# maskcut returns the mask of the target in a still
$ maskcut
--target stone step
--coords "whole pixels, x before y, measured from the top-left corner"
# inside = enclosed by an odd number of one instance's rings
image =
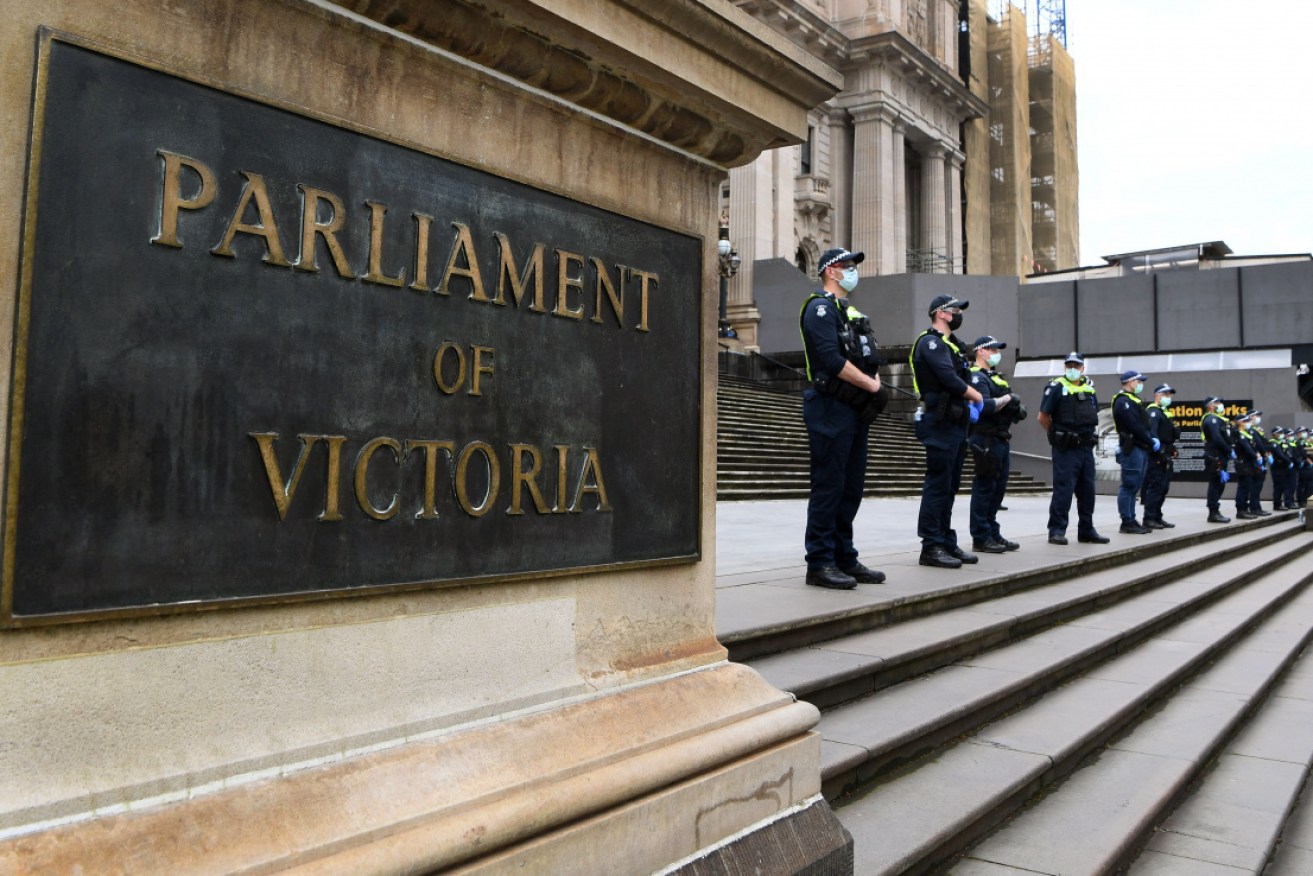
[[[896,584],[847,592],[804,588],[796,600],[786,598],[792,591],[774,594],[767,601],[758,588],[772,584],[765,572],[745,576],[755,584],[739,587],[733,575],[719,579],[724,589],[718,593],[718,639],[728,648],[730,660],[741,662],[798,648],[806,648],[847,635],[871,630],[1110,569],[1123,569],[1135,562],[1181,551],[1210,554],[1217,542],[1247,533],[1274,533],[1295,526],[1293,512],[1214,528],[1158,532],[1149,540],[1117,540],[1111,545],[1082,545],[1074,542],[1064,549],[1040,545],[1004,555],[995,566],[988,555],[970,577],[953,578],[953,570],[943,570],[944,583],[939,587],[903,589]],[[806,570],[786,567],[775,575],[782,582],[801,578]],[[888,557],[890,563],[916,565],[916,553]]]
[[[1290,733],[1289,717],[1302,711],[1307,721],[1308,701],[1293,709],[1264,700],[1271,687],[1309,641],[1313,628],[1313,595],[1305,592],[1246,636],[1125,735],[1095,751],[1068,780],[998,832],[968,851],[966,860],[1020,868],[1042,859],[1047,872],[1102,873],[1123,868],[1145,842],[1161,851],[1145,859],[1141,872],[1214,872],[1206,856],[1230,855],[1235,863],[1247,857],[1258,869],[1242,867],[1228,872],[1260,872],[1268,852],[1228,845],[1231,839],[1268,844],[1258,837],[1265,822],[1273,840],[1302,782],[1305,765],[1261,760],[1262,754],[1283,751],[1285,757],[1307,757],[1307,722],[1290,739],[1271,739],[1274,726]],[[1209,630],[1192,620],[1193,629],[1168,634],[1178,636],[1177,644],[1198,642],[1243,620],[1243,612]],[[1208,837],[1197,837],[1199,808],[1211,808],[1229,794],[1249,798],[1250,805],[1218,807],[1208,817]],[[1174,804],[1203,776],[1196,804],[1169,816]],[[1237,777],[1233,751],[1246,751],[1248,777]],[[1274,585],[1267,595],[1276,600],[1281,592]],[[1306,698],[1310,690],[1306,680],[1300,687]],[[1285,569],[1287,578],[1299,572]]]
[[[1306,778],[1297,806],[1284,823],[1278,844],[1267,869],[1263,871],[1264,876],[1307,876],[1313,872],[1313,776]],[[1306,682],[1313,677],[1313,661],[1306,655],[1289,674],[1287,681],[1298,679]],[[1309,718],[1296,732],[1303,737],[1308,734]],[[1294,697],[1293,693],[1288,694],[1283,690],[1281,695]]]
[[[1131,563],[1071,577],[1012,594],[826,641],[815,646],[745,661],[771,683],[823,709],[860,697],[1002,644],[1023,638],[1098,608],[1103,608],[1189,575],[1191,567],[1181,565],[1179,555],[1159,552],[1147,554]],[[1210,544],[1209,550],[1228,557],[1243,556],[1287,537],[1282,528],[1270,527],[1233,533]]]
[[[1120,602],[1054,628],[1045,628],[991,650],[978,652],[943,669],[903,681],[871,697],[838,707],[823,715],[820,727],[823,736],[822,777],[828,796],[836,796],[881,771],[907,761],[1053,687],[1200,607],[1244,584],[1255,565],[1265,568],[1286,562],[1298,548],[1287,539],[1229,561],[1206,581],[1189,577],[1130,596]],[[1170,571],[1146,559],[1153,568],[1145,577],[1170,576]],[[992,606],[975,607],[980,614]]]
[[[934,872],[977,838],[1006,820],[1039,791],[1049,793],[1002,829],[969,851],[952,872],[1106,873],[1126,858],[1170,801],[1198,772],[1227,733],[1210,727],[1207,717],[1222,707],[1217,693],[1244,687],[1244,694],[1222,693],[1238,719],[1261,698],[1270,680],[1303,646],[1313,628],[1309,597],[1300,595],[1313,573],[1300,559],[1308,544],[1293,526],[1284,526],[1286,537],[1231,560],[1192,567],[1207,574],[1189,575],[1020,642],[1004,646],[824,714],[821,725],[827,786],[843,773],[861,774],[852,761],[871,762],[876,773],[938,742],[948,744],[840,803],[837,814],[855,838],[856,871],[865,874]],[[1215,660],[1198,687],[1201,697],[1179,695],[1055,791],[1051,787],[1183,682]],[[1154,816],[1129,815],[1131,808],[1153,801]],[[1020,705],[1016,712],[983,727],[981,722]],[[1126,745],[1131,739],[1144,740],[1139,749]]]
[[[1128,871],[1129,876],[1150,876],[1174,872],[1225,872],[1273,873],[1280,868],[1266,868],[1302,788],[1306,789],[1313,752],[1313,661],[1306,653],[1294,661],[1252,720],[1227,744],[1197,788],[1165,819],[1161,821]],[[1313,870],[1306,866],[1297,872],[1307,875]]]

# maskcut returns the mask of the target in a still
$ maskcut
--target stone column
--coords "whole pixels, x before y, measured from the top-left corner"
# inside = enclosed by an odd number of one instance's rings
[[[947,249],[946,222],[947,218],[945,182],[945,159],[946,151],[941,144],[936,143],[929,146],[922,155],[921,235],[922,248],[936,256],[945,256]]]
[[[954,149],[949,155],[948,194],[948,238],[950,250],[949,256],[954,266],[949,270],[954,273],[965,273],[965,254],[963,249],[962,194],[962,175],[965,158],[964,153]]]
[[[907,271],[908,214],[907,210],[905,133],[907,125],[900,123],[895,124],[893,130],[893,208],[894,215],[893,236],[893,273],[903,273]]]
[[[818,241],[824,249],[830,246],[851,246],[851,194],[852,166],[851,159],[852,139],[848,112],[840,107],[833,107],[829,113],[830,143],[829,150],[832,208],[831,241]]]
[[[894,258],[895,174],[893,115],[882,106],[869,106],[854,110],[854,132],[851,249],[866,253],[879,274],[895,273],[897,265]]]

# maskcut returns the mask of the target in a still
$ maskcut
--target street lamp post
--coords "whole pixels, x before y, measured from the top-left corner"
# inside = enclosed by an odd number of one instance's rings
[[[727,316],[728,294],[728,279],[736,274],[741,265],[742,259],[729,240],[728,223],[722,219],[719,230],[719,237],[717,245],[719,282],[719,319],[718,336],[726,338],[736,338],[737,334],[731,326]]]

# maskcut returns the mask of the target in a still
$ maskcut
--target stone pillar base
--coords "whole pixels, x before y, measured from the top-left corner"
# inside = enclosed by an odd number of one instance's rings
[[[807,807],[785,815],[720,846],[704,855],[669,872],[670,876],[719,876],[728,873],[779,874],[783,876],[851,876],[854,871],[854,844],[851,836],[838,820],[824,799],[818,797]]]

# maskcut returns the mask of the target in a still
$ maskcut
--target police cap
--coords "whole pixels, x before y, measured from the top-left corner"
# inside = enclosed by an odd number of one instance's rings
[[[1082,365],[1086,364],[1083,357],[1079,352],[1073,351],[1068,354],[1064,360],[1064,364],[1071,363]]]
[[[985,348],[1002,350],[1007,348],[1007,344],[992,336],[982,336],[977,338],[973,345],[976,349]]]
[[[1209,396],[1204,399],[1204,404],[1205,408],[1209,407],[1215,404],[1221,403],[1222,399],[1218,397],[1214,396]]]
[[[949,307],[956,307],[964,310],[969,307],[969,302],[965,300],[960,300],[951,295],[941,294],[933,299],[928,309],[928,315],[933,316],[936,311]]]
[[[1250,416],[1255,417],[1261,417],[1263,413],[1261,410],[1255,410],[1250,413]]]
[[[1143,374],[1135,370],[1128,370],[1120,374],[1120,382],[1124,384],[1134,380],[1144,381],[1146,378]]]
[[[1175,389],[1167,383],[1162,383],[1154,389],[1154,394],[1163,393],[1171,394],[1175,392]]]
[[[822,273],[829,267],[839,262],[848,261],[858,264],[864,261],[865,255],[861,252],[853,253],[844,248],[833,248],[823,253],[818,263],[817,271],[818,275]]]

